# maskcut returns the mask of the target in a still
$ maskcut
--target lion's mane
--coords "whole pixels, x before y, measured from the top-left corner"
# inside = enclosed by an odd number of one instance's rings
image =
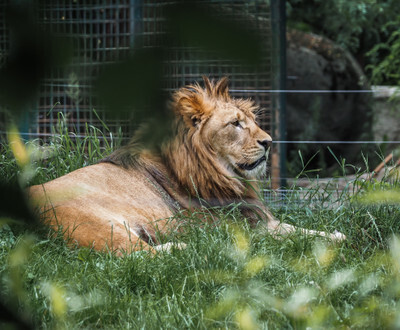
[[[231,98],[228,92],[228,79],[224,78],[215,83],[204,77],[205,89],[197,84],[191,85],[180,89],[175,92],[169,105],[176,116],[173,127],[172,137],[165,142],[161,144],[160,152],[156,153],[145,149],[138,144],[136,139],[107,157],[103,162],[110,162],[128,168],[140,168],[146,170],[156,182],[162,186],[175,200],[184,195],[202,199],[213,205],[221,205],[245,198],[255,198],[254,188],[249,188],[250,184],[238,176],[232,176],[222,164],[204,136],[205,124],[219,101],[231,103],[238,107],[249,116],[253,117],[258,108],[251,100]]]

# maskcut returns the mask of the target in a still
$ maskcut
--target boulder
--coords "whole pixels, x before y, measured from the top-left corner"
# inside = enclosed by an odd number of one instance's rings
[[[287,139],[291,141],[357,141],[371,139],[372,116],[371,93],[288,93],[287,95]],[[290,30],[287,35],[287,90],[319,90],[323,91],[354,90],[368,90],[369,88],[362,70],[350,53],[326,38],[313,34]],[[327,145],[317,144],[288,144],[288,168],[290,174],[295,175],[302,169],[299,161],[298,150],[301,150],[304,159],[308,160],[318,153],[309,166],[313,168],[332,169],[338,167],[335,159],[327,149]],[[346,158],[346,162],[354,164],[361,162],[361,148],[365,146],[360,144],[330,144],[329,146],[338,158]]]

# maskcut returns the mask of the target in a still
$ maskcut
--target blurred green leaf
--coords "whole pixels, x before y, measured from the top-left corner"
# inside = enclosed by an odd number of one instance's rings
[[[6,276],[9,289],[12,294],[6,298],[2,296],[3,292],[0,292],[0,306],[5,302],[7,302],[7,306],[4,311],[0,308],[0,321],[7,322],[9,326],[14,326],[19,329],[29,329],[33,328],[29,321],[30,317],[28,309],[24,308],[18,308],[21,301],[28,303],[28,294],[24,284],[24,273],[29,259],[31,255],[33,246],[36,240],[34,236],[29,234],[20,237],[14,249],[11,250],[8,256],[8,273]],[[0,322],[0,328],[2,325]]]
[[[367,192],[364,196],[361,197],[361,201],[364,203],[369,204],[399,204],[400,202],[400,190],[396,190],[392,189],[394,190],[383,190],[371,191]]]
[[[96,90],[100,99],[106,106],[110,115],[116,116],[133,111],[135,123],[142,124],[137,134],[147,146],[158,146],[168,136],[170,129],[170,123],[172,119],[172,114],[167,107],[167,94],[162,91],[162,76],[164,53],[161,48],[147,48],[149,49],[136,50],[128,60],[110,65],[104,71],[97,80],[95,84]]]
[[[247,20],[243,19],[239,24],[236,16],[234,20],[229,18],[231,13],[225,10],[220,6],[199,4],[198,2],[192,2],[182,1],[170,6],[167,12],[168,25],[171,33],[172,43],[176,40],[180,41],[183,45],[191,47],[200,47],[202,50],[215,52],[219,55],[229,59],[242,61],[247,64],[256,65],[260,63],[262,59],[262,40],[258,34],[245,24]]]
[[[100,99],[106,106],[110,114],[117,115],[132,109],[139,120],[153,116],[155,111],[160,111],[157,107],[162,103],[161,86],[163,53],[161,49],[153,49],[136,50],[132,56],[127,60],[109,65],[103,72],[97,80],[95,84],[96,90]]]
[[[7,329],[14,329],[27,330],[34,329],[33,325],[28,321],[27,321],[23,315],[21,315],[21,312],[18,313],[5,303],[1,302],[3,300],[0,295],[0,326],[4,326],[6,330]]]
[[[27,199],[23,191],[17,184],[0,182],[0,217],[9,217],[13,219],[17,219],[22,221],[27,224],[36,224],[36,218],[28,204]]]
[[[40,80],[46,76],[52,68],[61,66],[66,64],[72,56],[72,47],[65,39],[52,35],[46,31],[44,27],[37,24],[34,20],[35,14],[34,10],[35,6],[30,6],[22,5],[10,5],[6,7],[5,24],[10,28],[10,42],[11,48],[3,66],[0,70],[0,105],[9,107],[16,115],[25,110],[35,99],[39,86]]]

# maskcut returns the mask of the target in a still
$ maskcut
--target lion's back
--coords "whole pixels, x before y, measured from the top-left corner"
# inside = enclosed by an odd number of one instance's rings
[[[79,224],[84,221],[99,225],[103,224],[128,226],[132,228],[145,227],[151,220],[168,218],[173,215],[167,200],[152,181],[141,170],[127,169],[108,163],[102,163],[82,168],[56,179],[41,185],[32,186],[27,192],[35,205],[40,205],[42,216],[48,223],[65,225]]]

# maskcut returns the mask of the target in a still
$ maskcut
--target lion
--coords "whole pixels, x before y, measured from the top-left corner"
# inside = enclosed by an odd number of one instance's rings
[[[298,230],[302,233],[327,237],[335,241],[343,240],[346,236],[336,231],[332,234],[299,228],[276,220],[259,197],[258,180],[263,178],[267,171],[267,155],[273,139],[257,125],[256,116],[259,107],[250,99],[234,98],[230,96],[227,77],[214,82],[204,77],[204,88],[197,83],[174,91],[169,105],[175,116],[172,137],[162,144],[158,153],[136,146],[136,142],[129,143],[98,163],[77,170],[44,184],[30,187],[29,194],[33,200],[40,204],[43,221],[56,228],[62,227],[63,234],[81,246],[91,247],[97,250],[128,251],[147,250],[153,252],[171,247],[170,243],[160,244],[160,238],[181,225],[174,217],[180,212],[192,212],[207,206],[227,206],[239,203],[242,215],[252,226],[261,225],[276,237],[283,237]]]

